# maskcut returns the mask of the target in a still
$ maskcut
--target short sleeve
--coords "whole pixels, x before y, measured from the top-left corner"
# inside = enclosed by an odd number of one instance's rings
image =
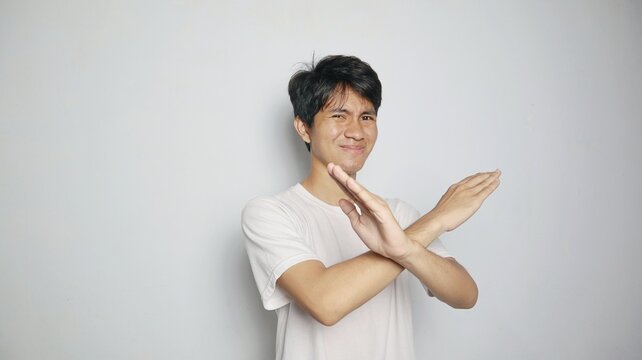
[[[242,213],[242,229],[246,238],[245,245],[254,277],[257,286],[265,309],[272,310],[279,308],[289,303],[290,299],[286,293],[275,284],[277,280],[289,267],[306,260],[319,260],[319,258],[306,243],[289,210],[277,200],[272,198],[257,198],[247,204]]]

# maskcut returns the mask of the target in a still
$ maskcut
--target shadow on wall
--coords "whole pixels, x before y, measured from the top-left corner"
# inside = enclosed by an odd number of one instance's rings
[[[293,126],[293,119],[292,106],[289,104],[280,106],[277,117],[282,125],[277,128],[287,135],[287,141],[284,142],[283,149],[288,155],[282,160],[282,165],[289,169],[288,173],[296,175],[296,177],[291,183],[291,185],[304,179],[309,174],[309,153],[303,141],[296,132]],[[279,192],[284,189],[278,189]]]
[[[230,309],[240,309],[236,314],[244,319],[237,319],[229,324],[231,330],[248,339],[259,339],[261,341],[245,342],[239,358],[256,359],[271,358],[275,355],[276,317],[273,311],[267,311],[263,308],[258,290],[256,286],[244,245],[246,240],[240,226],[232,235],[233,239],[230,243],[233,248],[229,250],[225,268],[233,270],[228,274],[235,274],[236,280],[239,285],[228,297]],[[295,132],[292,124],[293,118],[291,104],[283,103],[278,106],[271,120],[275,126],[270,127],[272,133],[265,135],[277,139],[282,139],[286,141],[275,142],[276,149],[267,153],[277,154],[274,163],[279,170],[283,178],[276,177],[275,182],[271,183],[276,188],[270,189],[270,194],[275,194],[302,180],[307,176],[309,169],[309,154],[304,143]],[[251,328],[236,328],[239,324],[252,324]]]
[[[244,245],[245,237],[240,228],[233,233],[233,240],[229,243],[233,247],[227,252],[225,269],[229,269],[228,277],[234,275],[236,287],[227,294],[229,312],[223,315],[228,321],[228,327],[226,331],[230,331],[238,336],[238,341],[243,344],[241,348],[237,348],[235,353],[230,355],[240,359],[268,359],[273,357],[275,353],[276,317],[273,311],[267,311],[263,308],[257,288],[252,274],[250,265]],[[259,339],[259,341],[247,341],[243,339]],[[241,324],[251,324],[250,328]]]

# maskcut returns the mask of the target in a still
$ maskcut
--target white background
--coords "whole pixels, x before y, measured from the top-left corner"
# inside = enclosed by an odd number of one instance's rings
[[[336,53],[357,55],[374,67],[383,82],[383,103],[379,114],[380,140],[359,180],[381,195],[402,198],[426,213],[449,185],[472,173],[501,168],[503,184],[470,221],[441,239],[479,282],[480,298],[474,310],[456,310],[422,295],[418,284],[414,295],[417,354],[419,359],[639,359],[642,355],[642,4],[638,1],[494,1],[490,2],[276,1],[2,1],[0,8],[0,359],[273,359],[275,315],[261,308],[243,246],[239,212],[250,198],[282,191],[307,173],[307,152],[291,128],[291,110],[286,89],[289,76],[312,58]]]

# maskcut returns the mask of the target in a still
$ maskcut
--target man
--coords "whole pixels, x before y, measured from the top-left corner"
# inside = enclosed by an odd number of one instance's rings
[[[294,111],[294,127],[310,152],[310,175],[301,182],[276,196],[253,199],[243,210],[242,225],[247,238],[246,247],[256,282],[265,308],[277,312],[276,358],[324,360],[347,359],[414,359],[409,279],[413,276],[420,280],[429,294],[456,308],[471,308],[477,300],[477,286],[467,271],[452,258],[437,237],[444,232],[453,230],[475,213],[482,203],[499,185],[499,171],[473,175],[450,187],[432,211],[420,218],[418,212],[399,200],[384,201],[356,182],[356,174],[362,168],[377,139],[377,112],[381,102],[381,84],[376,74],[368,64],[355,57],[330,55],[306,70],[297,72],[290,80],[289,92]]]

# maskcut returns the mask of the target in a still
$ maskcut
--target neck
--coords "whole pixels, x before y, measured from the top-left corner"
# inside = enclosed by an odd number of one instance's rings
[[[326,165],[313,160],[309,176],[301,182],[301,185],[313,195],[319,199],[331,205],[338,206],[339,200],[342,199],[350,199],[343,190],[328,173]],[[349,174],[354,178],[356,178],[356,174]]]

